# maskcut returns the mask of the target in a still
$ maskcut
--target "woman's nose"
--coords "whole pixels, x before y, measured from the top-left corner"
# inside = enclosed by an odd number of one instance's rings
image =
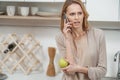
[[[76,19],[80,18],[79,17],[76,13],[75,18]]]

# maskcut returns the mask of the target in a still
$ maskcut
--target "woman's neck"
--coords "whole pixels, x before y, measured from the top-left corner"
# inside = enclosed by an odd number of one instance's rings
[[[85,33],[85,31],[83,31],[82,27],[78,27],[80,28],[75,28],[76,36],[76,38],[83,36]]]
[[[83,31],[82,27],[78,27],[80,28],[75,28],[78,33],[84,32]]]

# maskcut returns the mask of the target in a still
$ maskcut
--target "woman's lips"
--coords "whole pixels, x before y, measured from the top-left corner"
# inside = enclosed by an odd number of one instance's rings
[[[73,23],[75,24],[73,25],[79,25],[81,23],[78,21]]]

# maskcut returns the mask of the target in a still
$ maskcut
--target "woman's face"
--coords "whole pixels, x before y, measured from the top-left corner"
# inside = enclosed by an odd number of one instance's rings
[[[74,3],[69,6],[68,7],[66,13],[67,16],[70,22],[72,22],[73,26],[73,27],[78,28],[82,27],[83,19],[84,15],[81,7],[79,4]]]

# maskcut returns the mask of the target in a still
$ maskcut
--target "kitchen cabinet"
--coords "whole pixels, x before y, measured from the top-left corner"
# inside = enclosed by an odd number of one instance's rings
[[[24,2],[24,0],[0,0],[1,1],[14,2],[12,1],[19,2]]]
[[[86,3],[87,10],[89,14],[89,20],[92,21],[118,21],[119,6],[119,0],[87,0],[87,5]]]

